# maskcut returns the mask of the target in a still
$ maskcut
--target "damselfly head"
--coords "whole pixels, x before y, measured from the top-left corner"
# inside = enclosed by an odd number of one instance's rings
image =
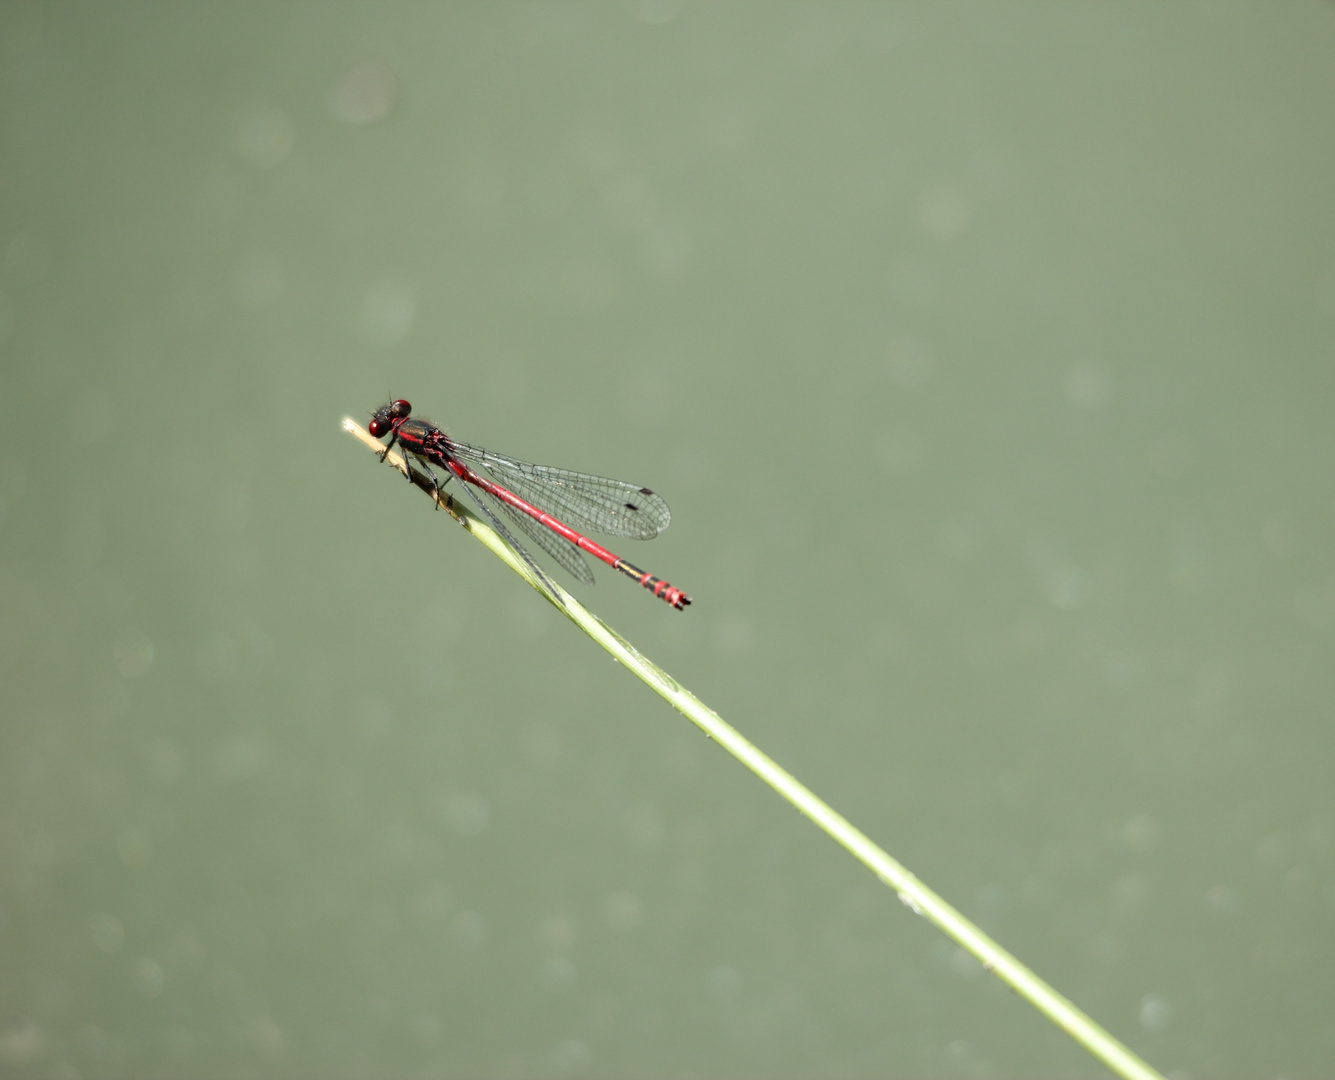
[[[373,413],[367,430],[376,438],[381,438],[389,434],[405,419],[411,414],[411,405],[407,400],[397,399],[381,407]]]

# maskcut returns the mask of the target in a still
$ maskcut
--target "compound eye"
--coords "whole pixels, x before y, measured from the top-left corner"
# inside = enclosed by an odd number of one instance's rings
[[[411,404],[404,399],[396,399],[388,404],[380,407],[373,414],[368,426],[368,431],[376,438],[384,437],[394,431],[402,421],[406,420],[411,414]]]

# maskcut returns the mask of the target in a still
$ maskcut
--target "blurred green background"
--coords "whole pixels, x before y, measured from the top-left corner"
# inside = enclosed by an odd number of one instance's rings
[[[11,1077],[726,1076],[1099,1076],[1099,1067],[568,625],[522,583],[339,428],[395,394],[461,437],[533,460],[625,477],[663,491],[676,514],[668,534],[623,553],[693,593],[696,606],[677,614],[605,569],[585,602],[1155,1066],[1181,1077],[1325,1076],[1335,1053],[1335,661],[1335,62],[1332,4],[626,4],[23,4],[0,5],[0,829],[0,1072]]]

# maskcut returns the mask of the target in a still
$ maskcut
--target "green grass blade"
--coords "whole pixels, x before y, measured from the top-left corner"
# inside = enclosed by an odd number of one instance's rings
[[[1165,1080],[1161,1075],[999,945],[770,758],[560,587],[548,589],[514,551],[483,521],[448,496],[436,491],[428,478],[393,451],[385,459],[402,472],[596,642],[879,877],[909,909],[926,918],[1117,1075],[1132,1080]],[[379,453],[383,445],[349,418],[343,427]]]

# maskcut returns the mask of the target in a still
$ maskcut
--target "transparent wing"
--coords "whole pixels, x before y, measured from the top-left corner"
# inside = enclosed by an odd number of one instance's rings
[[[670,525],[671,513],[665,500],[651,490],[629,483],[599,476],[525,462],[449,438],[450,452],[461,460],[486,471],[499,484],[578,531],[591,531],[611,536],[651,540]],[[547,546],[546,529],[516,511],[509,516],[554,557],[581,580],[587,580],[572,569],[568,560]],[[563,539],[554,535],[550,538],[571,547],[570,553],[582,563],[583,557]]]
[[[501,503],[501,507],[509,518],[534,540],[554,559],[577,579],[587,584],[594,584],[593,575],[583,557],[573,545],[521,513],[513,510]],[[463,483],[463,487],[499,535],[515,550],[542,581],[550,584],[550,579],[526,549],[496,515],[493,502],[485,493],[471,484]]]
[[[594,576],[586,560],[575,545],[522,512],[501,501],[500,506],[513,523],[577,580],[590,585],[594,584]],[[477,490],[470,484],[464,484],[471,491]],[[478,495],[493,501],[479,490]],[[508,536],[506,541],[513,542]]]

